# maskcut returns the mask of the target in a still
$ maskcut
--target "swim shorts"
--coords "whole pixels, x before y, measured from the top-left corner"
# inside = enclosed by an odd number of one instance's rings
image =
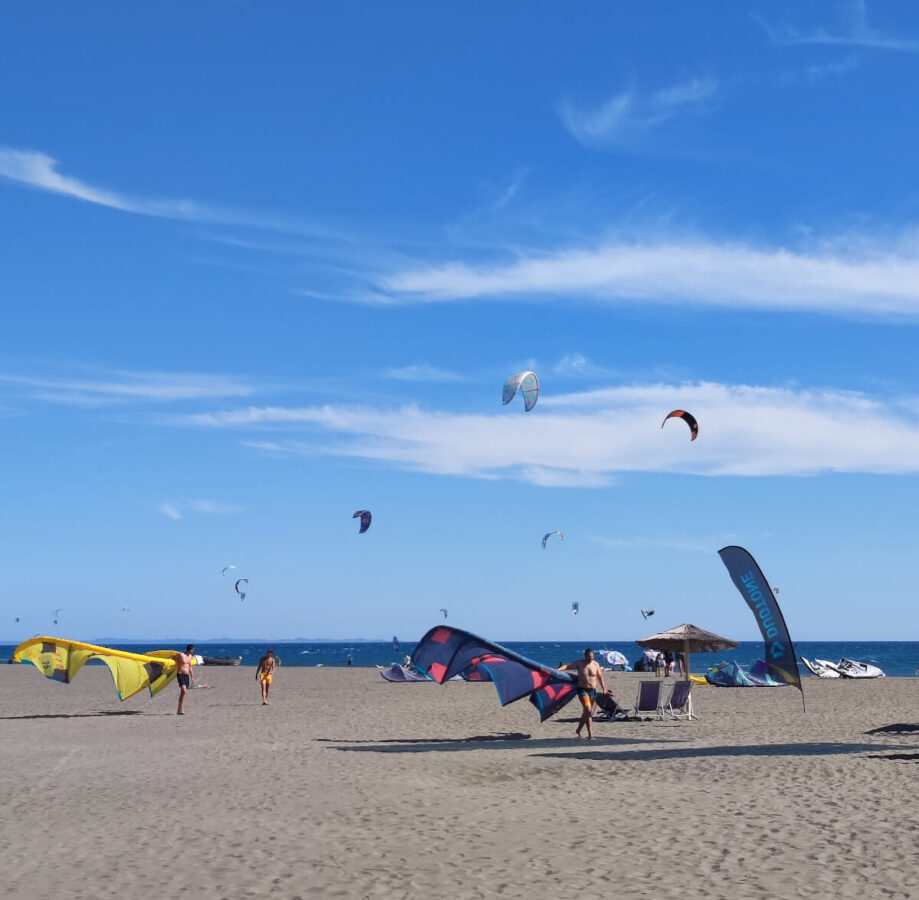
[[[591,709],[595,702],[597,693],[595,689],[585,688],[578,688],[577,693],[579,700],[584,707],[588,709]]]
[[[179,685],[188,688],[190,685],[190,675],[181,673],[177,675],[177,681]]]
[[[259,675],[262,682],[270,685],[273,677],[272,673],[263,672]]]

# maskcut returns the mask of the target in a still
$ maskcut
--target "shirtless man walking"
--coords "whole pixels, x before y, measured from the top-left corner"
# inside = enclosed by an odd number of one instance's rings
[[[261,681],[262,705],[268,705],[268,698],[270,686],[273,679],[273,675],[277,664],[273,649],[269,649],[264,656],[260,660],[256,672],[256,678]]]
[[[602,667],[595,661],[593,650],[589,648],[584,650],[584,658],[558,667],[559,671],[577,670],[577,690],[578,698],[582,705],[582,711],[576,734],[580,739],[582,730],[586,724],[588,740],[592,738],[592,721],[591,714],[596,697],[598,683],[602,690],[606,690],[602,674]]]
[[[177,680],[180,689],[177,712],[177,715],[184,715],[183,708],[185,697],[191,681],[193,659],[192,656],[195,648],[193,644],[188,644],[185,653],[179,652],[175,653],[175,658],[177,665]]]

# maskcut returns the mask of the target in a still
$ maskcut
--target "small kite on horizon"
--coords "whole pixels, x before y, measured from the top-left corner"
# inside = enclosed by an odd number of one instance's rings
[[[351,518],[360,518],[360,523],[359,534],[365,533],[370,527],[372,520],[372,515],[370,510],[356,510]]]
[[[545,534],[542,539],[542,549],[545,550],[549,537],[554,534],[558,535],[561,540],[565,537],[562,532],[557,530],[553,530]]]

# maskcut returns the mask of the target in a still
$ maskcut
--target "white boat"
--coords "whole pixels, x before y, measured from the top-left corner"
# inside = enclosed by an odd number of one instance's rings
[[[816,659],[812,661],[802,656],[801,659],[810,672],[820,678],[840,678],[842,675],[835,665],[825,660]]]
[[[884,671],[877,666],[866,663],[843,658],[836,664],[836,668],[844,678],[872,678],[885,677]]]

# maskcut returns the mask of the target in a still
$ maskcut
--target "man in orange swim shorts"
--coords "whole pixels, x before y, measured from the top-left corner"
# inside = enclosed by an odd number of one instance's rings
[[[262,705],[268,705],[268,698],[269,692],[277,662],[275,658],[273,649],[269,649],[264,656],[260,660],[256,672],[256,677],[261,683]]]
[[[578,698],[582,705],[582,712],[576,732],[580,739],[582,730],[586,724],[588,740],[592,738],[591,715],[597,693],[598,683],[602,690],[606,690],[602,674],[602,667],[595,661],[592,649],[588,648],[584,650],[584,658],[558,667],[560,672],[571,669],[577,670],[577,690]]]

